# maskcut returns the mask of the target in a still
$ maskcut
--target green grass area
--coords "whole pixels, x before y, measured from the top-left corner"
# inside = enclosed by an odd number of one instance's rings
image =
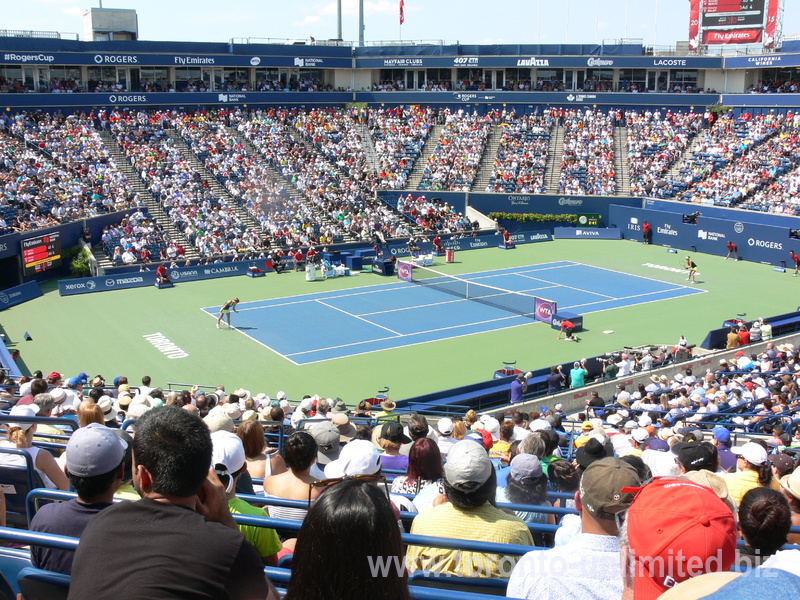
[[[136,384],[145,373],[158,385],[175,382],[241,387],[273,396],[282,389],[293,399],[316,393],[354,403],[389,385],[394,400],[490,379],[504,361],[516,361],[519,368],[528,370],[641,344],[675,344],[681,334],[698,345],[710,329],[721,327],[723,321],[743,312],[752,318],[797,310],[800,278],[774,272],[771,266],[728,260],[716,256],[692,255],[699,266],[698,286],[707,293],[585,315],[581,344],[556,341],[557,332],[537,321],[519,327],[301,366],[297,366],[233,330],[216,330],[213,319],[201,310],[237,295],[243,302],[397,281],[365,272],[355,277],[306,282],[303,273],[288,272],[255,279],[240,277],[179,284],[170,290],[146,288],[61,297],[54,282],[43,285],[44,297],[0,312],[0,324],[22,355],[24,371],[103,374],[109,380],[123,374]],[[684,285],[686,275],[644,265],[649,264],[679,269],[686,252],[668,253],[665,248],[629,241],[561,240],[552,242],[524,245],[508,252],[494,248],[456,253],[456,263],[446,265],[441,257],[433,268],[453,274],[568,260]],[[189,354],[186,358],[169,359],[143,337],[159,332]],[[305,333],[325,327],[325,323],[300,320],[295,325]],[[22,341],[26,330],[34,340]],[[592,290],[592,280],[580,284]]]

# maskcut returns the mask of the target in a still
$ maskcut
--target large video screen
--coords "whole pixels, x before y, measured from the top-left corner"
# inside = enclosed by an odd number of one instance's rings
[[[30,276],[61,265],[61,245],[59,232],[51,232],[22,240],[21,243],[24,273],[25,276]]]
[[[764,20],[765,0],[705,0],[702,5],[702,28],[724,28],[744,26],[763,26]]]

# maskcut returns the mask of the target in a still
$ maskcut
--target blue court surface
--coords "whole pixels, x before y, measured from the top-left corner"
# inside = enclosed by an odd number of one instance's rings
[[[528,317],[411,283],[396,280],[390,283],[352,289],[321,292],[298,296],[242,303],[238,305],[239,314],[231,314],[234,329],[296,364],[306,364],[519,326],[550,327]],[[703,293],[703,290],[568,261],[561,261],[525,267],[518,267],[461,275],[462,279],[556,301],[559,310],[583,314]],[[209,307],[202,310],[216,318],[220,307]]]

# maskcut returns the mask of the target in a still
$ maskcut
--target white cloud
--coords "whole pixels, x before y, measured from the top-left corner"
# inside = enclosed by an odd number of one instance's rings
[[[314,25],[322,22],[322,18],[317,15],[307,15],[302,19],[293,23],[296,26],[304,27]]]

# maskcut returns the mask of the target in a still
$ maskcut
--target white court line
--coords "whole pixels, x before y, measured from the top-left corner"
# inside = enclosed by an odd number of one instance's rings
[[[285,355],[281,353],[257,339],[239,329],[239,328],[231,326],[230,329],[234,330],[238,333],[248,338],[252,341],[262,346],[278,356],[279,357],[285,359],[295,365],[297,366],[301,365],[288,357],[291,355]],[[200,309],[211,317],[215,319],[217,318],[214,314],[208,313],[206,309]]]
[[[543,283],[547,283],[551,284],[556,287],[560,287],[576,291],[580,291],[584,293],[592,294],[592,295],[604,297],[611,300],[619,298],[615,296],[611,296],[597,292],[595,292],[581,288],[558,283],[549,281],[541,280],[535,277],[526,275],[519,275],[522,277],[536,281],[540,281]]]
[[[426,333],[443,331],[508,320],[514,318],[526,318],[519,315],[509,315],[511,316],[482,321],[461,325],[457,325],[405,334],[398,334],[398,337],[378,338],[378,339],[317,349],[300,352],[292,353],[291,356],[297,356],[341,348],[357,346],[390,339],[400,339],[414,336],[418,336]],[[443,338],[436,340],[427,340],[410,344],[381,349],[388,350],[400,347],[406,347],[419,344],[440,341],[444,339],[454,339],[478,333],[486,333],[508,328],[527,325],[531,323],[537,323],[534,319],[528,319],[530,323],[522,323],[480,332],[476,332]],[[346,357],[336,357],[313,362],[323,362],[337,358],[346,358],[353,355],[349,355]],[[363,354],[375,351],[376,350],[365,351],[357,354]]]
[[[688,297],[695,294],[690,294],[686,296],[678,296],[641,302],[637,302],[634,304],[621,306],[610,308],[604,308],[594,311],[589,311],[583,314],[591,314],[608,310],[616,310],[622,308],[626,308],[630,306],[638,306],[644,304],[673,300]],[[583,306],[590,306],[598,303],[591,303],[566,306],[561,309],[568,309],[577,308]],[[697,288],[688,288],[688,286],[680,286],[674,289],[690,289],[702,293],[707,293],[708,290],[704,290]],[[642,297],[640,296],[652,295],[651,293],[636,296],[632,296],[629,298]],[[664,292],[673,291],[671,290],[664,290]],[[664,293],[662,292],[653,292],[656,293]]]
[[[321,300],[318,300],[317,303],[347,315],[354,318],[361,320],[366,323],[385,330],[395,335],[399,336],[403,334],[401,334],[387,327],[382,326],[372,322],[359,316],[338,308],[326,303]]]

